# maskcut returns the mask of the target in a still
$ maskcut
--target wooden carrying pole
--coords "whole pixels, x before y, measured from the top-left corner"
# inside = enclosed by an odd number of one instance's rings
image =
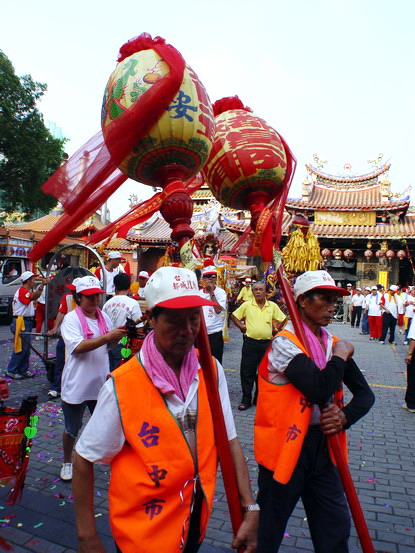
[[[371,540],[365,519],[349,469],[348,465],[342,451],[338,435],[329,435],[328,440],[343,486],[349,505],[359,539],[364,553],[375,553],[375,549]],[[303,345],[306,351],[310,351],[308,345],[296,304],[289,283],[284,275],[282,266],[280,265],[277,270],[278,278],[281,288],[291,319],[297,337]]]

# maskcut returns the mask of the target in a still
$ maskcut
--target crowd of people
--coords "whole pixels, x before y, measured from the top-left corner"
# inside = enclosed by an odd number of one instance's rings
[[[218,274],[214,264],[203,268],[198,279],[194,271],[175,267],[162,267],[151,274],[141,270],[138,282],[132,286],[130,277],[122,270],[120,252],[110,252],[104,271],[75,279],[61,299],[57,316],[47,335],[58,336],[55,375],[49,393],[51,398],[61,397],[64,420],[63,445],[64,459],[59,478],[73,482],[80,553],[101,553],[105,551],[96,530],[93,508],[93,464],[110,464],[110,522],[118,553],[131,553],[148,548],[189,553],[196,553],[205,534],[215,490],[217,451],[214,433],[215,420],[209,405],[207,388],[197,349],[197,337],[202,320],[206,326],[221,404],[244,517],[232,547],[245,547],[247,552],[274,553],[278,550],[289,518],[298,500],[302,498],[315,551],[348,552],[350,517],[339,476],[326,444],[330,435],[339,434],[346,455],[346,430],[368,412],[375,398],[353,358],[354,345],[333,336],[326,328],[332,320],[340,297],[344,305],[344,321],[373,340],[395,342],[396,325],[410,345],[407,355],[408,385],[404,407],[415,414],[415,328],[410,327],[415,303],[415,289],[399,290],[397,286],[354,289],[350,283],[343,289],[324,271],[308,271],[296,279],[293,291],[308,348],[301,341],[294,328],[276,303],[267,299],[265,284],[246,278],[236,299],[238,305],[229,318],[243,335],[240,370],[241,390],[240,412],[256,406],[254,450],[259,467],[258,496],[254,499],[243,451],[237,437],[222,364],[228,304],[226,291],[217,285]],[[27,338],[19,341],[19,331],[34,328],[34,304],[49,281],[44,278],[35,290],[35,274],[28,272],[21,274],[22,285],[13,301],[15,348],[6,373],[13,379],[30,378]],[[127,321],[132,321],[144,340],[138,353],[125,361]],[[78,440],[85,409],[92,415]],[[351,391],[351,401],[344,405],[343,384]]]

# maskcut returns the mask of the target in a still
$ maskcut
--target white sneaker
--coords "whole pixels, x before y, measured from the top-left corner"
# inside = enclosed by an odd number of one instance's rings
[[[49,390],[48,392],[48,396],[51,398],[55,399],[56,398],[60,395],[57,391],[53,390]]]
[[[60,473],[60,478],[64,481],[71,481],[72,479],[73,471],[73,467],[72,463],[63,463]]]
[[[408,341],[404,341],[403,343],[404,345],[408,345],[410,343]]]
[[[415,409],[409,408],[405,402],[403,405],[402,403],[402,408],[406,410],[411,413],[415,413]]]

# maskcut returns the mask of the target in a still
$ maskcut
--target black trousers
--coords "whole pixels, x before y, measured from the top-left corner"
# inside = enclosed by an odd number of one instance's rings
[[[260,363],[269,345],[270,340],[255,340],[244,335],[243,339],[242,356],[241,360],[240,371],[242,394],[242,404],[251,405],[252,401],[252,393],[254,384],[257,379],[257,371]]]
[[[407,407],[411,409],[415,409],[415,360],[413,355],[411,362],[407,366],[407,387],[405,395],[405,400]]]
[[[220,331],[215,333],[209,334],[208,337],[210,344],[212,355],[222,364],[224,345],[223,335],[222,331]]]
[[[339,475],[329,456],[326,439],[318,426],[312,426],[307,433],[297,465],[289,482],[285,485],[276,482],[271,471],[260,465],[258,481],[259,487],[257,501],[261,508],[259,525],[257,553],[277,553],[284,535],[287,523],[300,497],[307,515],[307,519],[314,548],[316,553],[347,553],[350,530],[350,516]]]
[[[360,326],[360,321],[362,313],[362,306],[354,306],[353,309],[351,316],[351,325],[353,328],[356,324],[356,328]]]
[[[385,341],[389,329],[389,342],[392,343],[395,341],[395,329],[397,324],[397,320],[394,316],[389,313],[382,313],[382,335],[379,341]]]

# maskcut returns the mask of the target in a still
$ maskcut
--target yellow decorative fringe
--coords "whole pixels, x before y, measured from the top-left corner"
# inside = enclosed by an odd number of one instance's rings
[[[322,258],[320,253],[320,249],[317,237],[312,232],[309,228],[305,240],[301,229],[299,227],[297,230],[293,231],[287,244],[282,250],[282,254],[284,262],[284,268],[289,273],[302,273],[309,270],[316,270],[320,268],[322,263]]]

